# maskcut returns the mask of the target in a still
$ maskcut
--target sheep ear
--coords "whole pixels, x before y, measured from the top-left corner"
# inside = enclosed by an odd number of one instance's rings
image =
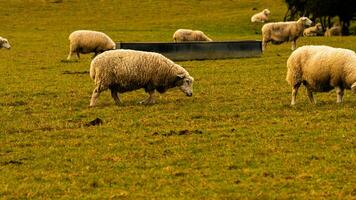
[[[177,78],[182,79],[185,77],[185,74],[179,74],[178,73]]]
[[[173,82],[174,84],[174,85],[178,86],[182,84],[182,81],[184,77],[184,75],[179,74],[177,75],[176,76]]]

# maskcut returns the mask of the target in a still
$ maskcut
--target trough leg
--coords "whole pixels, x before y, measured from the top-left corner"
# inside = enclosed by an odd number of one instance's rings
[[[117,106],[118,104],[118,106],[122,104],[122,103],[118,95],[118,94],[117,90],[113,89],[111,89],[111,95],[113,98],[116,104]]]
[[[311,90],[307,88],[307,94],[310,102],[314,104],[316,104],[316,101]]]
[[[293,107],[296,103],[296,98],[298,91],[299,88],[301,84],[299,84],[301,83],[297,84],[293,87],[292,92],[292,97],[291,104]]]
[[[344,89],[340,87],[336,87],[337,99],[337,103],[342,103],[343,101]]]
[[[153,104],[155,103],[155,99],[153,98],[154,90],[152,91],[148,91],[149,95],[149,97],[145,100],[139,103],[141,103],[146,105]]]
[[[97,100],[99,96],[101,91],[100,90],[98,85],[93,91],[90,103],[90,107],[95,106]]]

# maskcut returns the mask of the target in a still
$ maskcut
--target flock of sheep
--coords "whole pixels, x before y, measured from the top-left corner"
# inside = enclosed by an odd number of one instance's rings
[[[343,101],[344,90],[349,89],[356,94],[356,56],[355,52],[351,50],[326,46],[321,46],[309,45],[301,47],[296,50],[296,41],[301,36],[313,36],[322,35],[322,26],[318,22],[314,27],[306,28],[312,24],[312,21],[306,17],[300,17],[297,21],[283,22],[273,22],[262,25],[262,50],[265,51],[267,43],[280,44],[284,42],[291,41],[293,51],[287,61],[287,73],[286,80],[292,87],[292,96],[291,105],[295,105],[297,93],[301,83],[306,87],[310,102],[315,104],[316,102],[313,96],[313,92],[327,92],[335,88],[337,95],[337,104]],[[270,10],[266,9],[261,12],[256,14],[251,17],[251,22],[258,22],[263,23],[267,21],[270,14]],[[326,30],[324,35],[328,37],[333,36],[341,36],[341,27],[336,25],[331,28]]]
[[[153,95],[155,91],[162,93],[171,88],[178,87],[188,96],[192,96],[194,78],[182,67],[160,54],[152,52],[146,52],[130,50],[116,49],[116,44],[111,38],[104,33],[95,31],[85,30],[78,30],[70,34],[69,38],[70,44],[68,59],[69,61],[75,53],[79,59],[80,54],[93,53],[95,58],[92,61],[90,67],[90,77],[94,80],[95,84],[90,103],[90,106],[94,106],[101,92],[110,89],[113,98],[116,104],[122,104],[118,94],[143,88],[150,96],[141,103],[147,104],[151,104],[155,102]],[[262,51],[265,51],[267,43],[280,44],[284,42],[291,41],[293,51],[287,62],[287,68],[288,68],[286,80],[292,87],[292,96],[291,105],[295,105],[298,89],[302,83],[307,88],[307,92],[310,102],[315,103],[313,92],[326,92],[336,88],[337,98],[338,103],[343,102],[344,89],[351,89],[353,93],[356,93],[356,55],[354,51],[346,49],[323,46],[304,46],[296,49],[296,41],[301,36],[311,36],[320,35],[322,29],[320,24],[316,24],[314,27],[306,28],[312,24],[312,21],[306,17],[301,17],[299,20],[287,22],[276,22],[264,24],[262,28]],[[213,41],[200,30],[179,29],[173,35],[174,42],[195,41],[205,41],[209,42]],[[268,17],[271,13],[267,8],[263,11],[252,16],[251,22],[255,22],[264,23],[268,21]],[[336,26],[325,32],[325,36],[340,35],[341,31]],[[9,48],[11,47],[7,39],[0,37],[0,48]]]

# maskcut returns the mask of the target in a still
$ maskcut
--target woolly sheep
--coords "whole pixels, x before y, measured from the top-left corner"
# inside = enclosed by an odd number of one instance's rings
[[[260,23],[264,23],[269,20],[268,19],[268,18],[270,14],[270,11],[268,9],[264,9],[264,10],[258,13],[257,13],[251,17],[251,22],[255,23],[256,22]]]
[[[71,60],[70,59],[74,53],[76,53],[78,58],[80,53],[85,54],[89,53],[94,52],[94,57],[98,54],[108,50],[116,49],[116,45],[110,37],[109,37],[104,33],[96,31],[86,30],[78,30],[73,32],[69,35],[70,47],[69,56],[68,54],[67,60]]]
[[[173,34],[173,38],[174,42],[192,41],[212,41],[212,39],[211,39],[207,36],[201,31],[197,30],[183,29],[179,29]]]
[[[353,93],[356,93],[356,55],[354,51],[346,49],[329,47],[330,46],[304,46],[299,48],[291,54],[287,62],[287,67],[288,69],[286,79],[288,83],[292,86],[292,96],[291,105],[295,105],[297,93],[300,86],[302,83],[306,88],[310,102],[315,104],[316,102],[313,96],[313,92],[327,92],[336,87],[337,99],[337,103],[341,103],[343,101],[344,89],[351,89]]]
[[[334,26],[329,29],[328,27],[324,34],[324,36],[328,37],[335,36],[340,36],[342,35],[342,31],[340,26]]]
[[[0,37],[0,48],[4,48],[9,49],[11,48],[11,46],[7,39],[2,37]]]
[[[323,28],[322,27],[321,23],[317,23],[315,26],[311,27],[305,29],[303,33],[303,36],[313,36],[322,35]]]
[[[267,43],[271,41],[274,44],[280,44],[287,41],[291,41],[292,43],[292,49],[293,51],[296,47],[296,40],[302,35],[304,30],[306,27],[311,25],[312,21],[306,17],[301,17],[298,21],[282,22],[269,23],[265,24],[262,28],[262,51],[264,51],[266,47]]]
[[[163,93],[170,88],[178,87],[188,96],[192,96],[193,92],[193,82],[194,80],[184,68],[176,64],[162,55],[157,53],[131,50],[124,50],[114,50],[105,52],[99,55],[91,62],[90,71],[90,76],[95,82],[96,86],[92,94],[90,106],[94,106],[100,93],[105,90],[110,89],[112,97],[117,105],[120,105],[121,103],[118,93],[122,93],[139,89],[144,88],[149,97],[141,103],[148,104],[152,104],[155,102],[153,95],[156,89],[159,93]]]

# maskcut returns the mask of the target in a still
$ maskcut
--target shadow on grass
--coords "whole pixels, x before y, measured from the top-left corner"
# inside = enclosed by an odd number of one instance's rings
[[[74,60],[61,59],[60,62],[65,63],[77,63],[80,61],[78,59]]]
[[[62,74],[77,75],[85,74],[89,74],[89,71],[73,71],[65,70],[67,71],[63,71]]]

